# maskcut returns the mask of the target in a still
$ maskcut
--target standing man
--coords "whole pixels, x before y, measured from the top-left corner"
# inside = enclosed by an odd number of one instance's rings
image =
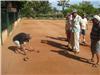
[[[71,40],[72,44],[71,42],[72,48],[74,50],[75,54],[78,54],[80,50],[79,45],[80,31],[81,22],[82,18],[77,14],[77,10],[74,10],[72,13],[73,18],[72,23],[72,31]]]
[[[90,37],[91,39],[91,48],[92,56],[91,61],[94,61],[94,56],[95,54],[97,59],[95,65],[98,65],[100,60],[100,17],[97,15],[96,14],[93,18],[92,23],[93,21],[93,24],[90,36],[92,37]]]
[[[88,28],[87,22],[88,22],[86,17],[84,13],[82,16],[81,29],[82,40],[82,44],[85,45],[86,43],[85,37],[86,33],[86,31]]]
[[[70,41],[72,40],[70,39],[71,35],[72,23],[72,14],[68,13],[70,14],[67,14],[66,18],[66,22],[65,29],[67,38],[68,44],[69,49],[71,45]]]

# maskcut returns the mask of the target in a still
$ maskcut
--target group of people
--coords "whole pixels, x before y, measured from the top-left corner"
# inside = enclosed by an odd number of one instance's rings
[[[66,21],[67,19],[66,23],[67,21],[65,29],[67,34],[67,36],[68,46],[72,46],[71,47],[77,55],[77,52],[78,54],[80,50],[79,45],[80,41],[81,41],[81,43],[85,45],[86,43],[85,37],[86,33],[86,31],[88,28],[87,22],[88,22],[85,14],[82,15],[82,17],[77,14],[77,10],[74,10],[74,11],[66,16]],[[83,39],[82,40],[82,41],[80,39],[80,37],[81,35]]]
[[[73,12],[69,14],[67,14],[66,19],[66,27],[65,27],[67,38],[68,43],[68,47],[72,49],[76,55],[77,54],[80,52],[80,42],[83,46],[84,45],[88,44],[86,42],[85,35],[86,37],[86,31],[88,28],[88,22],[85,14],[81,15],[83,16],[78,15],[77,10],[73,10]],[[98,15],[94,15],[92,19],[92,23],[93,23],[92,29],[90,34],[91,44],[91,50],[92,56],[90,60],[90,62],[94,62],[94,55],[96,54],[97,61],[95,61],[97,62],[93,64],[98,65],[99,64],[100,56],[100,16]]]
[[[85,38],[86,32],[86,31],[88,28],[87,22],[88,22],[86,17],[87,16],[83,14],[82,17],[78,15],[77,11],[75,9],[74,11],[66,16],[66,22],[67,20],[65,30],[66,30],[68,45],[74,52],[76,54],[78,54],[80,51],[80,42],[84,44],[85,46],[86,42]],[[95,15],[92,20],[93,24],[90,36],[91,42],[91,50],[92,56],[90,61],[93,62],[94,62],[94,55],[96,55],[97,60],[95,64],[96,65],[100,64],[99,63],[100,57],[100,16],[96,15]],[[13,41],[17,47],[17,50],[15,51],[22,51],[25,56],[26,54],[27,49],[28,51],[32,51],[33,49],[31,47],[29,42],[31,39],[32,38],[30,34],[24,33],[21,33],[17,34],[15,37],[14,35]],[[83,39],[81,40],[80,41],[80,37],[81,35]]]

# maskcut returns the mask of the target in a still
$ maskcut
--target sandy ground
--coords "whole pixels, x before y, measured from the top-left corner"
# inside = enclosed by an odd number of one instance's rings
[[[23,19],[25,20],[21,20],[21,21],[16,27],[13,32],[11,36],[7,39],[2,48],[2,75],[100,75],[100,66],[96,68],[92,67],[92,64],[87,62],[88,58],[89,60],[91,56],[90,47],[90,41],[89,36],[91,28],[91,27],[93,25],[89,24],[89,28],[87,32],[86,40],[88,44],[88,46],[84,46],[80,45],[80,53],[77,55],[76,55],[72,52],[68,50],[66,46],[67,46],[67,42],[65,41],[66,37],[64,27],[65,29],[65,21],[63,20],[41,20]],[[33,52],[27,52],[27,56],[30,58],[26,61],[22,60],[24,59],[22,58],[27,57],[19,53],[16,53],[12,50],[14,49],[8,49],[12,46],[14,46],[14,44],[12,41],[13,36],[21,32],[23,32],[30,33],[32,36],[32,38],[30,43],[34,50]],[[64,52],[67,51],[67,53]]]

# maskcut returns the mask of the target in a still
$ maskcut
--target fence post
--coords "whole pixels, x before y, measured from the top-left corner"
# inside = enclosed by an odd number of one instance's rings
[[[0,31],[0,38],[1,36],[0,41],[1,45],[3,45],[2,33],[1,29],[2,27],[1,25],[0,28],[1,26]]]
[[[1,24],[0,26],[0,49],[1,47],[2,41],[2,37],[1,28]],[[1,6],[1,1],[0,4]],[[1,14],[0,15],[1,18]],[[1,19],[0,22],[1,23]],[[1,10],[1,7],[0,9]],[[0,12],[1,13],[1,11]]]
[[[9,28],[10,22],[9,21],[9,17],[8,8],[6,14],[7,14],[6,17],[7,21],[7,25],[8,37],[10,32]]]
[[[2,26],[0,24],[0,45],[3,45],[2,33]],[[1,24],[1,19],[0,22]],[[1,16],[1,15],[0,14],[0,16]]]
[[[16,19],[16,14],[17,13],[13,12],[14,16],[14,18],[13,16],[15,22]]]

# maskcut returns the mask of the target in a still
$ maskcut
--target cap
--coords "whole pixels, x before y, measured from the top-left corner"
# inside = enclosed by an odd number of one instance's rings
[[[96,20],[100,21],[100,16],[96,15],[95,14],[93,18],[98,19]]]
[[[71,12],[73,13],[77,13],[77,10],[75,9]]]

